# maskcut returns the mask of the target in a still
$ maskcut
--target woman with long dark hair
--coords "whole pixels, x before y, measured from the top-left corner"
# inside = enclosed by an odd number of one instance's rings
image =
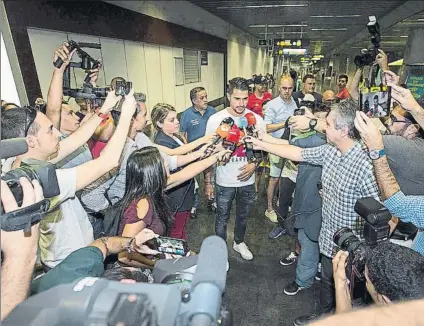
[[[186,226],[191,214],[191,209],[194,202],[194,196],[195,180],[191,179],[167,192],[168,198],[168,204],[174,221],[170,231],[170,237],[187,240],[186,230]],[[157,132],[154,138],[154,143],[163,146],[173,149],[184,145],[184,141],[179,135],[179,122],[177,117],[177,113],[174,107],[165,103],[158,103],[153,108],[151,114],[152,123]]]
[[[162,157],[157,148],[153,147],[146,147],[135,151],[129,157],[127,163],[125,193],[123,199],[118,203],[124,207],[124,212],[120,222],[118,234],[124,237],[133,237],[138,233],[145,228],[149,228],[155,233],[161,236],[168,236],[172,225],[172,215],[169,210],[167,202],[166,190],[177,186],[192,178],[207,168],[214,164],[229,151],[223,150],[205,159],[189,165],[185,168],[171,175],[166,168]],[[150,257],[145,258],[142,254],[134,253],[129,254],[124,252],[119,255],[119,261],[127,265],[138,267],[153,266],[154,264]]]

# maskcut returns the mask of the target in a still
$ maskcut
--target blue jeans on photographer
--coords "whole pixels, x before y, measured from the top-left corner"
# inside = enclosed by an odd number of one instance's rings
[[[298,229],[298,240],[302,249],[298,258],[296,272],[296,283],[300,286],[306,288],[310,287],[314,282],[315,277],[317,273],[318,264],[319,260],[319,247],[318,242],[312,241],[305,233],[304,229]]]
[[[215,228],[215,233],[226,241],[227,239],[227,226],[234,198],[236,199],[236,216],[234,232],[234,240],[237,245],[245,241],[244,240],[247,224],[248,216],[256,194],[254,184],[241,187],[225,187],[216,185],[216,198],[217,206]]]

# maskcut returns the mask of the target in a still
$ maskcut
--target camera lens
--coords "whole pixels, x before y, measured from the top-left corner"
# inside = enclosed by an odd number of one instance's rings
[[[360,245],[360,241],[353,233],[351,229],[347,227],[344,227],[335,232],[333,239],[334,243],[338,245],[342,250],[347,251],[351,253],[356,250],[356,248]]]

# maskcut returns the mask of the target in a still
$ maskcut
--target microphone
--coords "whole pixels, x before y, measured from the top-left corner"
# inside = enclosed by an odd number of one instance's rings
[[[228,133],[228,136],[224,140],[222,144],[224,148],[231,151],[232,152],[234,152],[240,140],[240,132],[239,128],[235,123],[232,128]],[[224,164],[228,163],[231,155],[227,156],[224,156],[224,158],[222,162]]]
[[[228,253],[226,243],[222,238],[214,235],[209,237],[204,240],[201,246],[197,262],[197,268],[192,283],[191,300],[192,308],[187,319],[191,321],[190,325],[212,325],[221,308],[222,294],[224,292],[226,283],[226,266],[228,258]]]
[[[256,161],[256,157],[255,157],[252,144],[247,142],[244,139],[244,145],[246,150],[246,154],[248,161],[248,162],[252,162]],[[243,130],[246,138],[248,136],[246,129],[248,126],[248,120],[245,116],[241,116],[239,120],[239,128]]]
[[[245,118],[247,119],[248,125],[247,129],[249,133],[249,136],[253,136],[257,138],[259,136],[258,135],[254,130],[257,122],[254,114],[250,112],[249,112],[245,114]],[[264,155],[262,151],[253,150],[253,146],[250,142],[249,144],[252,148],[255,159],[256,160],[262,160],[264,159]]]
[[[206,149],[204,155],[200,158],[203,159],[210,156],[213,151],[214,146],[216,146],[221,140],[225,139],[228,135],[228,131],[230,130],[228,126],[224,124],[221,124],[216,131],[217,136],[214,139],[212,143]]]
[[[221,123],[220,125],[226,124],[230,126],[231,128],[234,124],[234,120],[230,117],[226,117],[228,118],[224,118]]]
[[[5,158],[13,157],[24,154],[28,151],[28,146],[25,138],[11,138],[13,139],[1,140],[1,159],[7,159]]]

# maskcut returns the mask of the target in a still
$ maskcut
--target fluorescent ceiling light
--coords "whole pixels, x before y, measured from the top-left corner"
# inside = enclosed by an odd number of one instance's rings
[[[263,28],[267,27],[270,28],[287,27],[305,27],[309,26],[306,24],[300,25],[302,24],[286,24],[284,25],[250,25],[247,27],[252,28]]]
[[[399,36],[393,35],[384,35],[380,37],[383,38],[408,38],[408,35],[403,35]],[[365,40],[364,41],[365,43]]]
[[[348,29],[346,28],[311,28],[311,31],[345,31]]]
[[[408,38],[408,35],[401,35],[400,38]]]
[[[361,17],[361,15],[355,14],[351,15],[335,15],[337,16],[331,15],[313,15],[309,17],[313,18],[352,18]]]
[[[308,4],[270,4],[268,5],[255,5],[235,6],[218,6],[217,9],[245,9],[264,8],[269,8],[288,7],[308,7]]]
[[[270,33],[260,32],[257,34],[264,35],[273,35],[290,34],[305,34],[308,32],[283,32],[285,33],[281,32],[272,32]]]

